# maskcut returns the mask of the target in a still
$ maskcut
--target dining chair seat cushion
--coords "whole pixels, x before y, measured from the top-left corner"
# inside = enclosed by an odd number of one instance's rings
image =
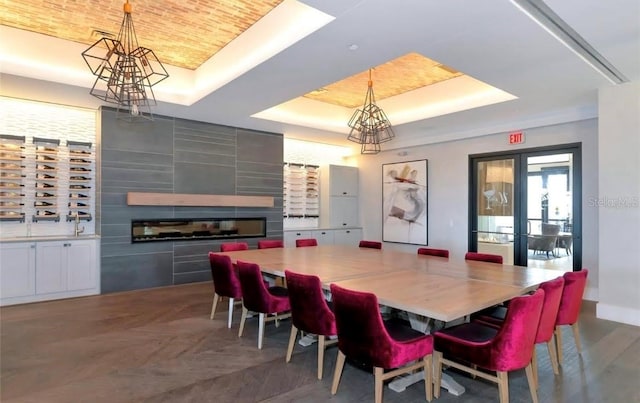
[[[238,261],[237,266],[239,270],[240,281],[243,292],[243,306],[250,311],[262,313],[275,313],[287,311],[290,309],[289,297],[286,288],[276,286],[268,288],[264,284],[260,269],[257,264]]]
[[[418,248],[417,253],[417,254],[422,255],[428,255],[433,256],[444,257],[448,258],[449,256],[449,250],[444,249],[430,248]]]

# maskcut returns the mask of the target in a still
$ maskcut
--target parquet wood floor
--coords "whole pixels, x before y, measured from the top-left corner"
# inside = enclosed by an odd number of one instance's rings
[[[237,337],[240,310],[236,309],[232,330],[226,328],[226,304],[221,304],[214,320],[209,320],[212,292],[210,282],[0,308],[0,401],[5,402],[244,402],[357,402],[373,400],[373,375],[346,364],[337,396],[329,394],[337,349],[327,350],[323,381],[316,380],[316,348],[296,346],[292,363],[286,364],[284,360],[291,322],[285,320],[278,329],[271,323],[266,328],[264,349],[257,350],[257,319],[249,319],[243,339]],[[595,319],[595,303],[584,302],[581,320],[583,355],[577,355],[569,328],[563,338],[565,355],[560,377],[553,376],[545,346],[538,346],[540,380],[539,397],[541,402],[640,402],[640,328]],[[454,372],[453,377],[468,389],[464,395],[456,397],[444,392],[438,402],[494,402],[499,398],[495,385]],[[424,402],[423,383],[417,383],[401,394],[384,387],[384,402]],[[510,375],[511,402],[530,402],[524,371]]]

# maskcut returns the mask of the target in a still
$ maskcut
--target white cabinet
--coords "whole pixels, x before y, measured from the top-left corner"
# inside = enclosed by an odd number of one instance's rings
[[[341,244],[348,245],[357,245],[362,238],[362,228],[348,228],[344,229],[330,228],[325,229],[315,229],[293,230],[285,230],[283,238],[284,238],[285,247],[295,247],[295,240],[298,239],[315,238],[318,242],[319,245]]]
[[[316,239],[319,245],[330,245],[334,243],[334,234],[333,230],[316,230],[312,232],[312,237]]]
[[[334,244],[351,245],[358,245],[362,237],[362,230],[358,228],[353,228],[349,229],[339,229],[333,230],[334,234]]]
[[[91,240],[68,240],[70,241],[42,242],[37,244],[36,269],[36,292],[40,294],[88,289],[96,287],[95,258],[95,242]]]
[[[295,247],[295,241],[298,239],[302,239],[313,238],[313,230],[285,230],[283,236],[285,247]]]
[[[1,248],[0,262],[1,284],[0,305],[4,305],[98,294],[100,290],[99,284],[98,239],[67,239],[67,240],[2,243]]]
[[[359,223],[358,188],[358,168],[348,166],[328,165],[327,167],[323,167],[321,173],[321,207],[320,222],[321,226],[336,228],[357,227]]]
[[[31,296],[35,294],[35,255],[36,248],[35,243],[31,242],[25,243],[13,243],[0,245],[0,299]]]
[[[322,179],[329,187],[329,195],[334,196],[357,196],[359,183],[358,172],[358,167],[330,165],[322,173]]]

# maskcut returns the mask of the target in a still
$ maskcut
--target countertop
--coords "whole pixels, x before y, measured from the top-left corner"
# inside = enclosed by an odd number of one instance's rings
[[[58,235],[36,236],[31,236],[4,238],[0,238],[0,243],[30,242],[58,241],[69,240],[85,240],[100,239],[100,235],[94,234],[81,234],[76,237],[72,235]]]

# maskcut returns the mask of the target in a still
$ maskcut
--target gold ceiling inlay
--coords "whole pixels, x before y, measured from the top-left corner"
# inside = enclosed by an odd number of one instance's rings
[[[372,77],[376,100],[380,100],[407,92],[443,81],[463,75],[463,74],[445,65],[416,53],[411,53],[373,68]],[[369,72],[366,70],[362,72],[316,90],[304,95],[307,98],[332,104],[350,108],[361,106],[364,100],[364,96],[369,78]]]
[[[196,1],[174,0],[130,0],[133,7],[132,14],[140,47],[152,48],[162,63],[194,70],[283,1],[284,0],[200,0]],[[122,20],[124,2],[120,0],[103,1],[41,0],[3,0],[0,15],[0,24],[11,27],[90,45],[98,39],[91,35],[94,30],[107,31],[117,36]]]

